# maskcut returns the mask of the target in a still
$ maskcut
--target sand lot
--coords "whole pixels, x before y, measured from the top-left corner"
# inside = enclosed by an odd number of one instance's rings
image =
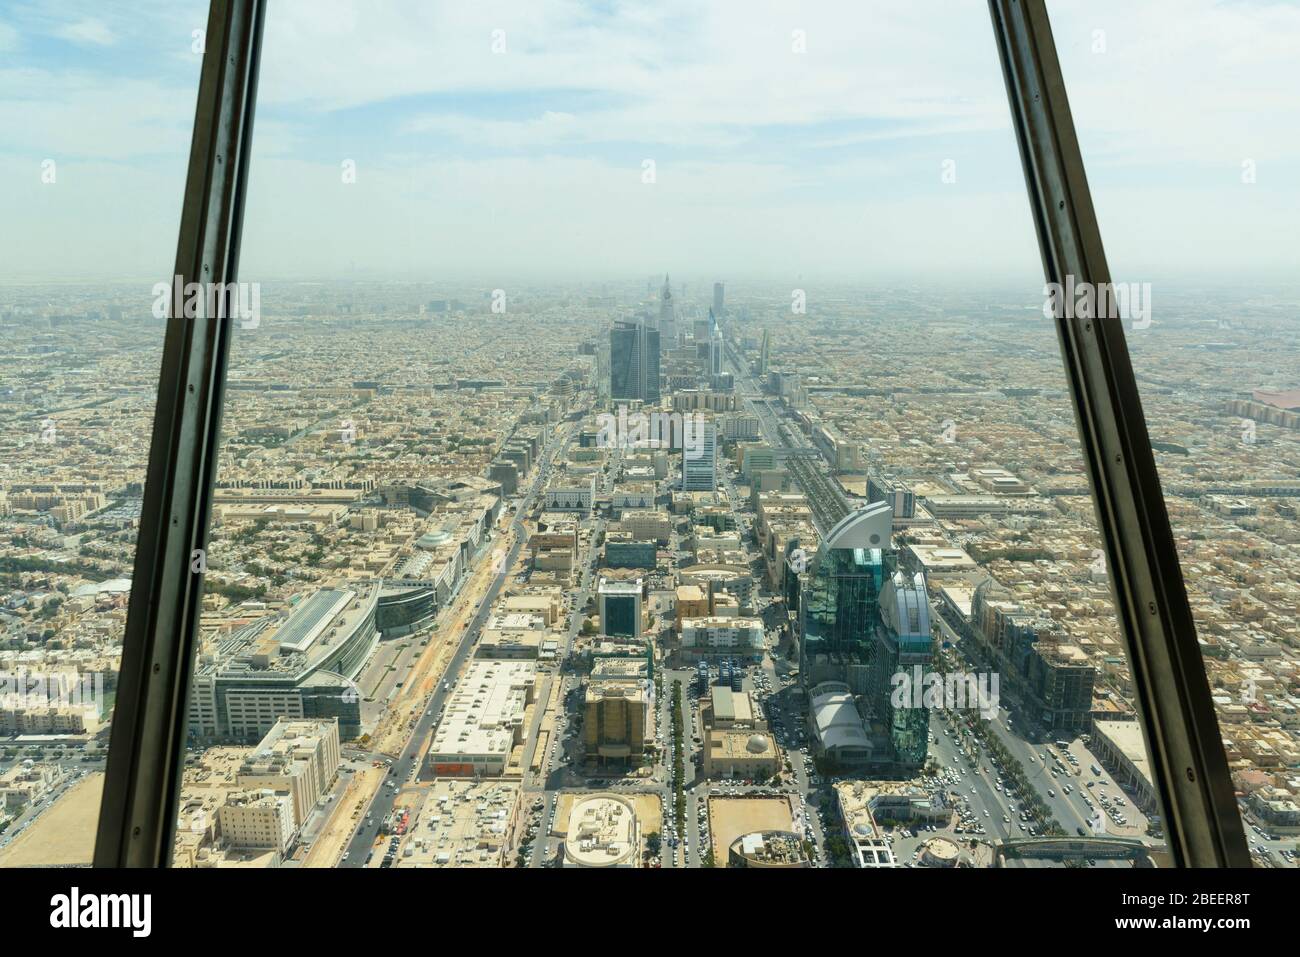
[[[732,842],[741,835],[755,831],[776,830],[789,831],[793,828],[792,812],[789,800],[785,798],[728,798],[710,797],[709,802],[710,825],[713,843],[714,859],[718,867],[725,867],[727,858],[727,850]]]
[[[91,863],[104,781],[103,772],[92,772],[80,780],[16,839],[0,852],[0,867],[87,865]]]

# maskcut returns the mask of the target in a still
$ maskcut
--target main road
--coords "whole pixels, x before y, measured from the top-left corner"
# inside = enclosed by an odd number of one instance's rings
[[[459,638],[456,650],[443,673],[445,679],[436,685],[398,757],[394,760],[387,777],[358,826],[340,865],[346,867],[363,867],[378,836],[384,820],[392,811],[399,790],[412,776],[419,758],[418,751],[427,737],[450,692],[450,687],[476,641],[527,537],[527,529],[523,520],[540,490],[544,488],[557,449],[567,446],[577,425],[571,424],[562,438],[556,441],[543,457],[533,482],[518,509],[512,524],[515,540],[496,573],[476,613]]]

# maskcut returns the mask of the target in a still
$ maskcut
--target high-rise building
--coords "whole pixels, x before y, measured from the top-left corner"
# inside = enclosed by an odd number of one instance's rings
[[[618,581],[601,578],[598,587],[598,593],[601,633],[606,636],[639,639],[642,633],[642,579],[631,581]]]
[[[873,503],[847,516],[828,533],[809,566],[800,597],[801,669],[808,688],[828,680],[846,683],[855,695],[870,691],[869,667],[876,642],[880,591],[894,567],[894,557],[889,547],[893,512],[887,503]]]
[[[909,576],[897,570],[882,587],[879,601],[881,626],[877,631],[877,645],[870,697],[871,713],[882,718],[887,729],[894,764],[916,768],[924,763],[928,750],[929,710],[925,702],[925,673],[931,662],[932,641],[929,603],[924,574],[919,572]],[[911,693],[896,696],[900,678]]]
[[[915,494],[909,486],[903,483],[872,475],[868,479],[867,494],[869,502],[884,501],[891,505],[895,518],[915,518]]]
[[[660,296],[660,305],[658,327],[659,334],[668,342],[674,341],[676,334],[676,326],[675,307],[668,277],[666,273]]]
[[[720,317],[724,314],[724,284],[721,282],[715,282],[713,286],[713,305],[712,307],[714,314]]]
[[[722,372],[723,341],[716,314],[710,309],[709,316],[709,373],[711,377],[719,376]]]
[[[614,762],[639,763],[653,737],[653,712],[654,688],[648,661],[634,658],[602,658],[595,661],[586,691],[584,703],[584,738],[588,755],[595,756],[600,763]]]
[[[711,492],[717,489],[717,434],[716,423],[697,414],[690,417],[683,427],[683,469],[682,490]]]
[[[897,557],[891,546],[892,506],[884,501],[870,504],[845,517],[827,534],[803,581],[799,604],[801,677],[808,687],[821,747],[839,759],[912,768],[924,763],[928,744],[928,711],[924,706],[924,671],[930,665],[932,644],[927,591],[923,574],[908,576],[897,570]],[[897,706],[893,694],[900,674],[914,685],[914,693]]]
[[[642,321],[616,322],[610,333],[610,360],[609,364],[610,386],[609,395],[612,400],[635,400],[648,403],[658,402],[660,397],[660,333]]]

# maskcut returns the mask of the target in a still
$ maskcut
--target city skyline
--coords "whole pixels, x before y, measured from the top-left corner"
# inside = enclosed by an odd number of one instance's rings
[[[0,15],[0,556],[0,868],[140,864],[190,869],[930,869],[1300,867],[1300,658],[1300,97],[1293,84],[1300,1],[755,2],[302,0],[210,6],[218,24],[260,17],[220,51],[204,37],[208,1],[13,0]],[[205,189],[238,158],[248,160],[247,193]],[[193,125],[235,110],[229,149]],[[232,225],[223,259],[209,257],[214,222]]]

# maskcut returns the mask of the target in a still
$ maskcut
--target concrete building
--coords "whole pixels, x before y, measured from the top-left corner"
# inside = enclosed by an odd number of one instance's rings
[[[241,849],[269,849],[283,856],[296,841],[297,829],[294,818],[293,801],[288,792],[265,788],[256,788],[229,794],[218,812],[218,823],[221,839],[229,846]]]
[[[640,578],[630,581],[618,581],[601,577],[597,590],[601,634],[621,638],[640,638],[643,632],[642,601],[643,584]]]
[[[624,512],[617,527],[628,532],[637,540],[652,541],[660,545],[667,545],[670,539],[672,526],[670,517],[666,513],[646,510]]]
[[[489,781],[475,782],[440,778],[429,787],[423,803],[414,816],[394,866],[424,868],[501,868],[509,865],[508,856],[516,841],[520,819],[520,784],[509,781]]]
[[[317,802],[329,791],[336,779],[341,762],[338,720],[296,720],[280,719],[272,728],[264,739],[251,751],[239,769],[238,784],[255,789],[268,789],[289,793],[294,813],[294,825],[300,828],[306,821]]]
[[[682,619],[681,638],[683,654],[690,659],[703,656],[723,654],[750,659],[760,658],[764,650],[764,631],[761,619],[742,617],[728,617],[714,615],[700,618]]]
[[[532,661],[473,659],[467,666],[445,706],[443,718],[435,731],[427,758],[428,770],[435,776],[485,777],[503,776],[511,765],[512,752],[524,742],[526,709],[534,698],[537,667]]]
[[[1090,747],[1118,784],[1132,795],[1135,803],[1140,809],[1149,810],[1157,807],[1142,731],[1137,721],[1118,721],[1100,720],[1093,723]]]
[[[564,867],[579,867],[598,868],[604,867],[631,868],[640,866],[640,829],[633,803],[615,794],[581,795],[576,799],[570,813],[564,842],[563,863]]]
[[[741,835],[732,842],[728,850],[728,867],[743,868],[807,868],[812,866],[804,850],[803,842],[799,834],[783,831],[763,831]]]
[[[730,729],[714,729],[707,732],[704,744],[703,771],[706,777],[749,780],[770,778],[782,769],[782,760],[779,748],[773,736],[765,731]]]
[[[214,641],[200,653],[189,702],[189,732],[194,737],[253,742],[264,738],[281,718],[338,719],[341,739],[350,739],[360,734],[360,708],[352,682],[379,643],[376,619],[381,583],[377,581],[318,589],[283,617],[267,616]]]
[[[632,659],[612,659],[598,663],[597,667],[604,667],[604,677],[591,679],[587,686],[584,699],[584,739],[587,756],[603,763],[639,764],[653,735],[653,685],[644,675],[646,663]],[[615,662],[625,662],[640,666],[635,675],[619,676],[609,670]]]
[[[556,479],[546,491],[544,497],[544,508],[559,511],[590,512],[593,507],[595,496],[595,476],[583,478],[573,476],[567,478],[563,477]]]

